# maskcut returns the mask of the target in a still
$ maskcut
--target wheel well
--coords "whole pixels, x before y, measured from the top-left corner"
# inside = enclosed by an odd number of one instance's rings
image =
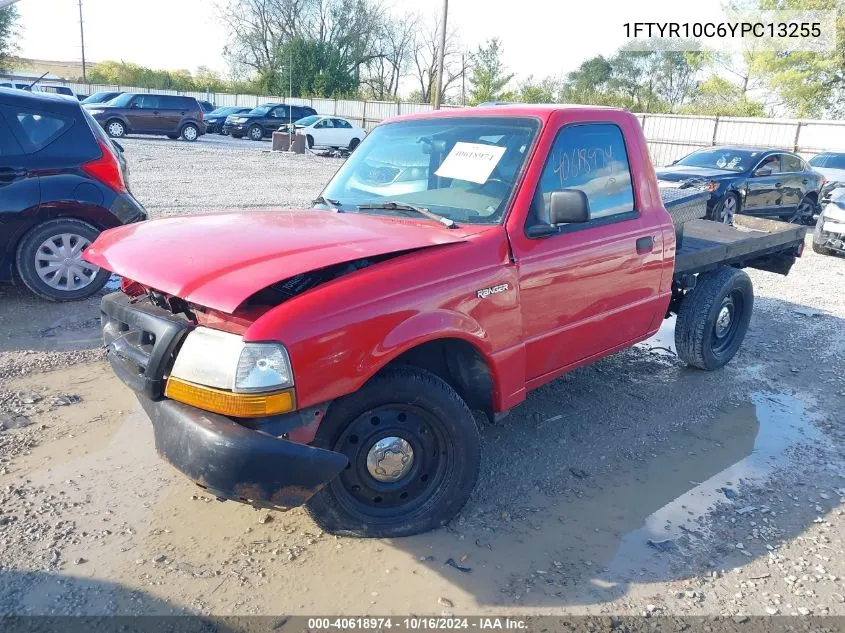
[[[471,409],[483,411],[492,421],[494,415],[493,406],[493,382],[492,373],[485,359],[479,350],[469,343],[460,339],[439,339],[419,345],[405,352],[386,365],[382,370],[400,365],[410,365],[424,369],[438,376],[450,385],[461,397]]]

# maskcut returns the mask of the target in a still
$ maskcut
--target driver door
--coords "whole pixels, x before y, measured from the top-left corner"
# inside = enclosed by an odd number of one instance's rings
[[[782,184],[781,165],[781,154],[775,154],[766,157],[754,168],[748,180],[746,199],[742,212],[754,215],[769,215],[777,212],[778,207],[783,203],[784,193]]]
[[[273,132],[277,130],[280,126],[288,124],[289,114],[289,110],[287,106],[280,106],[275,108],[268,113],[267,118],[262,121],[265,136],[271,136]]]

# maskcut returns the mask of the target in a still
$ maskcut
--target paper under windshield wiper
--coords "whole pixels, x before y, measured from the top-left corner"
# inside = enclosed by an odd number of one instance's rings
[[[457,224],[451,219],[432,212],[427,208],[403,202],[388,201],[379,203],[367,203],[356,206],[359,209],[383,209],[390,210],[411,211],[416,212],[429,218],[438,221],[450,229],[457,228]]]

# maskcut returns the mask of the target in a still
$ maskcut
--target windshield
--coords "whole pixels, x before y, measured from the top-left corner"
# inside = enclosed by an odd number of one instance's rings
[[[237,111],[239,108],[231,107],[219,107],[209,112],[207,116],[222,116],[231,114]]]
[[[845,169],[845,154],[819,154],[809,160],[809,165],[816,167],[839,169]]]
[[[295,121],[295,125],[306,127],[311,125],[317,121],[321,117],[318,115],[312,115],[300,119]]]
[[[750,168],[761,152],[754,152],[725,149],[708,149],[695,152],[683,158],[675,164],[679,165],[717,169],[726,171],[743,172]]]
[[[126,107],[130,102],[134,96],[134,94],[128,93],[124,93],[107,102],[106,105],[117,107]]]
[[[374,213],[407,213],[399,210],[359,210],[358,206],[396,202],[425,207],[437,214],[458,222],[488,224],[500,222],[538,128],[538,123],[531,118],[481,117],[456,117],[398,122],[378,126],[361,144],[339,170],[322,195],[327,199],[337,201],[341,210]]]
[[[263,106],[259,106],[250,111],[249,114],[263,116],[267,114],[274,106],[268,105]]]

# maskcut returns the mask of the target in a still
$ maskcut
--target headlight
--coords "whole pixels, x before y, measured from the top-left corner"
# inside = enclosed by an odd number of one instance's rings
[[[256,417],[286,412],[295,409],[293,389],[294,381],[289,357],[285,348],[277,343],[247,343],[238,335],[202,327],[198,327],[188,334],[177,355],[165,391],[167,397],[207,410],[238,417]]]
[[[104,113],[104,109],[89,109],[88,112],[93,116],[98,115]]]
[[[845,223],[845,209],[840,207],[835,204],[828,204],[824,209],[823,214],[826,220],[827,219]]]
[[[243,123],[247,121],[247,119],[243,117],[237,117],[229,119],[234,123]]]
[[[718,189],[719,187],[719,183],[714,181],[711,181],[704,187],[705,191],[712,192]]]

